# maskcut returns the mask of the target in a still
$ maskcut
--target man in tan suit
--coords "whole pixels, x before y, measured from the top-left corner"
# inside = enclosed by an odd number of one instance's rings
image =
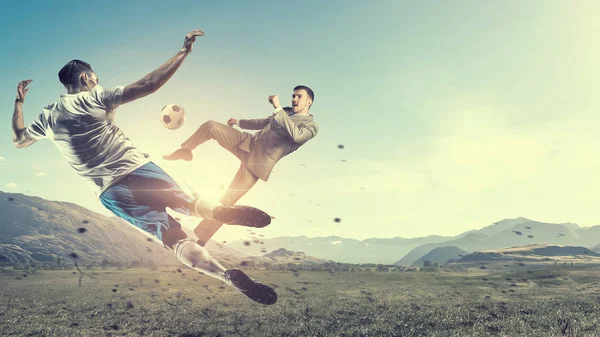
[[[313,120],[313,115],[308,112],[314,100],[314,93],[308,86],[298,85],[293,90],[291,109],[287,111],[281,107],[278,95],[269,96],[269,101],[275,109],[270,117],[259,119],[239,119],[231,118],[227,121],[227,125],[214,121],[209,121],[201,125],[195,133],[182,144],[180,149],[169,155],[162,157],[167,160],[182,160],[189,161],[193,159],[192,150],[209,139],[214,139],[223,147],[240,159],[241,164],[227,191],[220,200],[222,204],[230,206],[235,204],[259,179],[267,181],[276,163],[285,156],[295,151],[305,143],[316,136],[318,132],[318,126]],[[200,245],[204,245],[222,225],[215,220],[203,220],[195,230]],[[252,134],[234,129],[232,125],[237,125],[243,129],[261,131]]]

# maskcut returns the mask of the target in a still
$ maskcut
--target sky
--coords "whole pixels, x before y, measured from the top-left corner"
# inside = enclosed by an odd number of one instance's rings
[[[69,167],[50,140],[42,140],[25,149],[14,148],[9,127],[17,82],[33,78],[24,107],[26,125],[65,90],[58,80],[57,71],[72,58],[90,62],[104,87],[131,84],[164,63],[181,48],[185,34],[199,28],[206,34],[196,41],[193,51],[173,78],[155,94],[118,108],[115,121],[134,143],[182,184],[188,184],[205,197],[217,201],[237,171],[239,161],[212,140],[195,149],[193,162],[166,162],[160,157],[173,151],[206,120],[226,122],[228,118],[262,118],[272,113],[266,97],[278,93],[283,104],[291,101],[292,87],[306,84],[316,92],[311,112],[320,128],[319,135],[277,164],[268,182],[259,181],[238,203],[261,208],[276,218],[270,226],[259,231],[266,237],[306,235],[310,237],[334,235],[359,239],[438,235],[451,236],[486,226],[503,219],[522,217],[550,223],[572,222],[584,226],[599,225],[600,182],[599,127],[600,34],[599,1],[384,1],[240,1],[146,1],[61,2],[61,6],[41,1],[6,4],[0,14],[0,85],[1,119],[6,123],[0,144],[0,190],[75,203],[109,216],[86,182]],[[160,108],[173,102],[185,108],[186,122],[179,130],[168,130],[159,123]],[[213,237],[218,240],[234,240],[245,236],[246,228],[226,225]]]

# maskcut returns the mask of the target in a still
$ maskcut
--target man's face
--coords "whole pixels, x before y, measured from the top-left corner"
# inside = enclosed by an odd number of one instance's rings
[[[292,109],[294,113],[307,113],[309,108],[312,103],[312,102],[308,94],[305,89],[299,89],[301,90],[296,90],[293,92],[292,99]]]

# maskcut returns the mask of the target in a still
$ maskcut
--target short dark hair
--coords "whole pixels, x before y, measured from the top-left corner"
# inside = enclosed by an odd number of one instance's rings
[[[91,74],[93,71],[91,65],[83,61],[79,60],[70,60],[66,65],[62,67],[58,74],[60,82],[66,87],[75,87],[79,86],[79,78],[82,72],[84,72],[91,76]]]
[[[308,94],[313,102],[314,102],[314,94],[313,90],[306,86],[302,85],[296,85],[298,86],[294,87],[293,91],[300,90],[304,89]]]

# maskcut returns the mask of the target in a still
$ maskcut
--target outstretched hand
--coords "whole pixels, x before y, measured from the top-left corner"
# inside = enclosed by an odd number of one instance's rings
[[[16,101],[22,103],[24,102],[26,95],[30,89],[31,88],[27,88],[27,85],[32,82],[32,79],[28,79],[30,80],[26,80],[20,81],[17,87]]]
[[[199,29],[197,29],[187,34],[184,41],[183,50],[188,53],[192,53],[191,52],[193,48],[193,44],[195,41],[197,36],[204,36],[204,32]]]
[[[237,125],[237,119],[233,118],[231,118],[227,121],[227,125],[233,127],[236,123]]]

